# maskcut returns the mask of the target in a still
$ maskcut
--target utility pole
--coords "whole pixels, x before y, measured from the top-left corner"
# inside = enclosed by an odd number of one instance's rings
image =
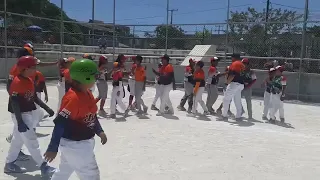
[[[168,43],[168,28],[169,24],[168,26],[169,16],[169,2],[170,4],[169,0],[167,0],[166,16],[166,31],[165,46],[165,52],[167,55]]]
[[[178,9],[170,9],[172,10],[167,10],[171,12],[171,19],[170,23],[172,26],[173,20],[173,13],[174,11],[178,11]]]
[[[265,38],[267,38],[268,30],[268,24],[270,9],[270,0],[267,0],[266,10],[266,14],[265,17],[266,15],[265,20]]]
[[[94,46],[94,39],[95,41],[94,32],[94,26],[95,12],[95,0],[92,0],[92,46]]]
[[[305,0],[305,8],[304,12],[303,29],[302,35],[301,52],[299,68],[299,76],[298,80],[299,85],[298,88],[297,99],[299,100],[300,93],[301,81],[302,65],[303,64],[302,62],[305,57],[306,45],[306,36],[307,24],[309,13],[309,0]]]

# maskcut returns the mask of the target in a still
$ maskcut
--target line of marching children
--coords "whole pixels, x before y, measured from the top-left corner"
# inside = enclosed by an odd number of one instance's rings
[[[219,114],[222,120],[226,120],[231,116],[235,117],[236,120],[243,120],[242,116],[245,112],[241,102],[241,95],[245,98],[247,106],[248,120],[253,119],[252,112],[252,85],[256,82],[257,78],[254,72],[250,67],[249,59],[245,58],[241,59],[239,54],[232,54],[232,64],[226,68],[225,72],[221,73],[217,70],[217,66],[220,59],[216,57],[210,59],[211,66],[210,66],[208,71],[206,81],[205,78],[205,74],[203,70],[203,62],[199,61],[197,62],[192,59],[189,60],[189,65],[185,68],[184,81],[184,85],[185,93],[177,108],[181,111],[186,111],[185,105],[188,100],[188,113],[192,113],[194,116],[197,115],[197,105],[200,104],[203,110],[203,115],[212,114]],[[279,117],[281,122],[284,122],[284,118],[283,101],[285,97],[286,79],[282,73],[285,69],[281,66],[275,66],[269,70],[268,78],[265,80],[263,84],[266,88],[264,95],[264,109],[262,119],[267,120],[271,123],[275,123],[276,118],[275,114],[279,111]],[[216,111],[212,108],[218,97],[218,82],[221,77],[225,77],[225,84],[223,101],[220,106]],[[230,104],[233,99],[236,109],[236,114],[233,115],[230,110]],[[206,105],[202,99],[202,95],[206,87],[207,93]],[[270,115],[269,120],[267,117],[268,111]]]

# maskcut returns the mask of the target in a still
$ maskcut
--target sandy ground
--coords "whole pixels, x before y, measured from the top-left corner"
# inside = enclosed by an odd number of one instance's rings
[[[274,125],[262,122],[261,118],[263,103],[261,98],[253,99],[254,121],[250,122],[246,120],[240,123],[231,120],[227,122],[217,121],[217,116],[210,116],[199,118],[190,117],[184,112],[175,111],[175,116],[155,117],[156,112],[149,110],[149,115],[140,119],[131,112],[129,117],[122,119],[120,114],[116,120],[101,117],[100,121],[108,137],[108,143],[102,146],[97,138],[95,151],[101,174],[101,180],[217,180],[317,180],[320,176],[320,121],[317,115],[320,111],[320,107],[316,104],[305,104],[297,102],[285,102],[285,108],[286,124],[280,124]],[[7,94],[3,86],[0,88],[1,107],[0,142],[0,169],[3,169],[9,145],[4,138],[12,132],[12,125],[10,115],[7,111]],[[7,175],[0,172],[0,180],[38,180],[40,172],[32,160],[18,163],[28,169],[27,174],[19,174]],[[53,127],[52,119],[43,120],[37,129],[41,150],[45,152]],[[56,110],[57,104],[57,90],[53,82],[48,86],[49,96],[49,106]],[[147,105],[150,106],[156,90],[149,86],[143,97]],[[170,96],[175,108],[184,94],[181,90],[171,92]],[[59,163],[59,157],[53,162],[52,166],[57,167]],[[214,108],[220,105],[222,97],[220,96]],[[109,112],[109,97],[106,106],[106,111]],[[74,173],[70,180],[78,179]],[[127,96],[123,102],[128,103]],[[111,92],[111,86],[109,86],[109,95]],[[231,111],[235,112],[233,104]]]

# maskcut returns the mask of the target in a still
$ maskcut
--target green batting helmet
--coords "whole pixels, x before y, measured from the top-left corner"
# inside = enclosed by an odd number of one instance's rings
[[[98,69],[96,63],[91,60],[87,59],[84,59],[75,61],[71,64],[70,71],[70,75],[72,80],[75,80],[82,84],[89,84],[95,82],[96,79],[95,76],[98,72]]]

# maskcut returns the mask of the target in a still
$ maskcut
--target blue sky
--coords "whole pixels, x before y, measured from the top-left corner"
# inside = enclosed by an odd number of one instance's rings
[[[226,19],[227,0],[170,0],[170,9],[178,9],[178,11],[174,12],[173,23],[185,24],[196,23],[205,23],[224,22]],[[141,25],[146,24],[161,24],[166,22],[166,4],[167,0],[116,0],[116,24],[139,24]],[[92,0],[64,0],[64,10],[68,15],[70,17],[79,21],[88,21],[92,15]],[[110,23],[112,22],[113,8],[113,0],[95,0],[95,19]],[[266,0],[230,0],[231,8],[232,11],[240,11],[245,10],[248,6],[261,10],[266,6]],[[304,4],[304,0],[271,0],[271,6],[275,8],[281,8],[295,10],[302,14],[303,14]],[[320,0],[309,0],[310,4],[310,15],[312,19],[320,20]],[[192,27],[186,27],[186,29],[195,30],[202,27],[194,26]],[[57,4],[60,8],[60,0],[50,0],[51,2]],[[217,30],[217,27],[210,27],[214,30]],[[144,29],[152,29],[154,28],[149,28],[145,27]]]

